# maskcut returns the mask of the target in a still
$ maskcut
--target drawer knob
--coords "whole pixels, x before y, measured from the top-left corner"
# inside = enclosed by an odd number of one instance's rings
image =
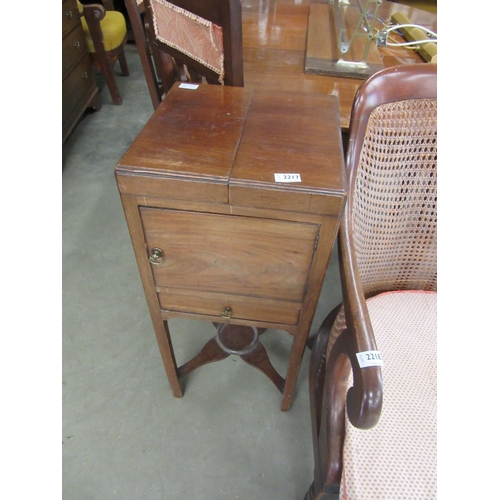
[[[65,14],[68,19],[72,19],[73,13],[71,10],[67,10]]]
[[[86,72],[85,71],[82,75],[82,79],[87,80],[88,78],[88,73]]]
[[[232,316],[232,308],[228,306],[224,308],[224,309],[220,314],[221,317],[227,318],[231,318]]]
[[[156,247],[152,249],[151,254],[149,257],[149,262],[154,265],[160,265],[163,261],[163,251],[159,248]]]
[[[79,41],[75,41],[73,44],[74,48],[78,49],[80,47],[80,43]]]

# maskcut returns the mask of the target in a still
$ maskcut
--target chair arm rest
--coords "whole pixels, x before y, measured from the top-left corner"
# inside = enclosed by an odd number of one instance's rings
[[[353,386],[348,390],[346,403],[348,419],[357,428],[368,429],[375,426],[379,420],[382,408],[383,393],[381,367],[377,366],[360,367],[356,354],[361,352],[377,350],[377,347],[358,270],[353,243],[349,230],[347,209],[344,214],[340,230],[339,244],[340,270],[347,330],[341,346],[350,359],[353,375]]]
[[[102,5],[98,4],[87,4],[83,6],[83,15],[89,26],[94,25],[104,18],[106,14],[106,10]]]
[[[346,407],[349,420],[355,427],[368,429],[376,425],[380,416],[382,405],[382,381],[380,367],[360,368],[356,353],[368,350],[376,350],[376,345],[357,268],[354,252],[349,248],[350,240],[346,230],[346,216],[344,212],[339,235],[340,270],[344,300],[343,304],[346,321],[346,327],[333,344],[328,359],[324,359],[327,349],[323,344],[326,331],[330,332],[336,315],[339,311],[332,311],[320,329],[314,346],[310,377],[311,390],[316,396],[311,401],[313,435],[317,437],[315,449],[315,473],[314,488],[317,492],[332,493],[339,489],[342,471]],[[352,369],[353,375],[353,386],[348,389],[349,375]],[[323,375],[320,364],[326,362]]]
[[[98,4],[88,4],[83,6],[83,15],[87,24],[94,47],[95,51],[101,58],[105,58],[105,51],[103,37],[100,22],[106,15],[106,11],[102,5]]]

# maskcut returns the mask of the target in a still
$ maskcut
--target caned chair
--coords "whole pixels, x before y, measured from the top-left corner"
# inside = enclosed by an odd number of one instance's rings
[[[126,0],[126,5],[137,44],[154,108],[157,108],[163,95],[169,91],[175,81],[202,82],[203,77],[207,83],[235,86],[243,86],[242,16],[240,0],[170,0]]]
[[[121,12],[115,11],[112,0],[102,0],[102,4],[89,4],[83,5],[77,0],[78,7],[80,12],[82,25],[86,40],[87,48],[93,64],[104,76],[114,104],[121,104],[122,100],[113,71],[114,66],[118,60],[123,75],[128,76],[129,72],[125,54],[125,46],[127,42],[127,31],[125,18]]]
[[[307,500],[340,498],[356,500],[429,499],[436,498],[436,440],[437,414],[436,353],[437,251],[437,66],[432,64],[416,64],[385,69],[369,78],[358,90],[353,106],[346,160],[348,196],[339,234],[339,249],[343,302],[330,313],[320,328],[314,344],[310,364],[310,394],[315,462],[314,481],[306,496]]]

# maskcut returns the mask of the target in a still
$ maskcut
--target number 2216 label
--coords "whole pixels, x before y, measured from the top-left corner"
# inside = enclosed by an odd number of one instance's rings
[[[383,366],[383,363],[381,355],[379,351],[365,351],[357,353],[356,354],[360,368],[372,366]]]

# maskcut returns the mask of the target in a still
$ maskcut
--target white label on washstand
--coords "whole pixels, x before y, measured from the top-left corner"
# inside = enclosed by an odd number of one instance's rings
[[[179,88],[192,90],[196,90],[199,86],[198,84],[182,83],[179,86]]]
[[[292,173],[276,173],[274,174],[275,180],[275,182],[301,182],[301,178],[300,174]]]

